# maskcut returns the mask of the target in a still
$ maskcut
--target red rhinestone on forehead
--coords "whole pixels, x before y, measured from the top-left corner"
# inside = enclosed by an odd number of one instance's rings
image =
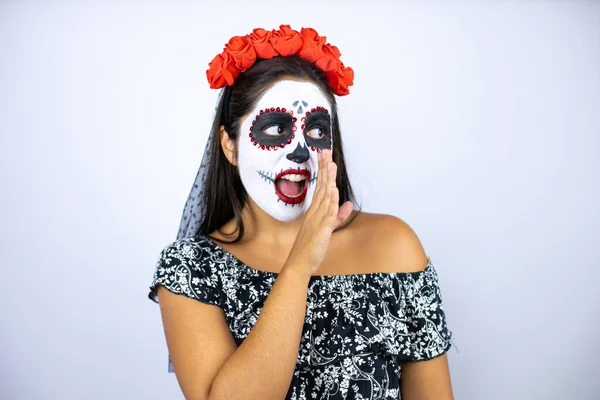
[[[291,115],[293,115],[293,110],[289,110],[288,113]]]
[[[301,129],[304,129],[305,127],[305,126],[303,123],[301,126]]]
[[[278,112],[282,111],[281,110],[280,106],[279,108],[278,106],[275,110]]]
[[[283,144],[282,142],[279,146],[280,148],[284,148],[285,146],[284,142]]]
[[[289,139],[287,140],[287,144],[291,144],[291,141],[293,140]]]
[[[321,149],[317,148],[317,152],[320,153],[321,151]]]
[[[305,122],[306,120],[305,116],[304,118],[303,116],[301,119],[302,122]]]
[[[309,112],[315,112],[315,110],[325,112],[323,113],[328,113],[328,110],[324,107],[320,106],[316,106],[316,107],[312,109],[308,112],[307,111],[307,115],[311,113]]]
[[[286,108],[282,108],[281,111],[285,113],[286,113],[287,109],[286,111]]]
[[[307,116],[311,115],[310,114],[310,112],[308,111],[304,114]]]
[[[294,133],[297,129],[297,127],[296,126],[292,126],[292,131],[294,131]]]
[[[295,138],[295,134],[293,133],[292,132],[291,139],[294,139]]]
[[[264,112],[263,110],[260,110],[259,113],[260,114],[262,115]],[[258,119],[258,114],[256,118]]]
[[[296,116],[295,118],[294,116],[292,119],[292,123],[293,121],[295,123],[297,120]]]
[[[269,110],[272,112],[276,111],[275,110],[275,108],[273,107]]]

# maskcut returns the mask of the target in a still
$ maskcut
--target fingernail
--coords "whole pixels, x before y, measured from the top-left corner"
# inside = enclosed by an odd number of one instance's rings
[[[331,170],[331,162],[328,162],[327,169],[330,170]]]

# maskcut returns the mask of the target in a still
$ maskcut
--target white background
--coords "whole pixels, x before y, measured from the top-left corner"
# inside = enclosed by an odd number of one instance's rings
[[[276,28],[282,23],[314,27],[342,52],[342,59],[357,74],[350,95],[339,99],[343,136],[351,177],[366,211],[396,215],[413,226],[439,271],[448,320],[456,345],[449,354],[456,399],[598,399],[600,395],[600,286],[598,188],[600,181],[600,3],[591,1],[517,2],[325,2],[307,0],[292,2],[88,2],[0,1],[0,145],[1,213],[0,399],[183,399],[174,374],[167,373],[167,351],[158,307],[146,297],[159,251],[175,238],[183,208],[203,152],[217,95],[206,83],[206,66],[231,36],[247,34],[253,27]]]

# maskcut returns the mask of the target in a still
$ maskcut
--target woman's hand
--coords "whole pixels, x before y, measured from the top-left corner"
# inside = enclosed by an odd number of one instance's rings
[[[339,192],[336,186],[337,165],[332,160],[331,150],[324,150],[318,153],[318,174],[316,186],[311,205],[306,212],[303,223],[296,238],[284,267],[299,268],[310,276],[318,269],[323,260],[333,231],[346,220],[353,210],[353,205],[351,201],[347,201],[340,207],[338,206],[339,198]]]

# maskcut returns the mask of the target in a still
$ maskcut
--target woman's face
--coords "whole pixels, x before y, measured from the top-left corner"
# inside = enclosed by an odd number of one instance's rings
[[[261,98],[252,112],[242,121],[238,147],[238,166],[242,182],[251,199],[264,211],[279,221],[287,222],[295,220],[303,214],[311,204],[318,171],[317,151],[332,148],[331,104],[314,83],[283,80],[273,85]]]

